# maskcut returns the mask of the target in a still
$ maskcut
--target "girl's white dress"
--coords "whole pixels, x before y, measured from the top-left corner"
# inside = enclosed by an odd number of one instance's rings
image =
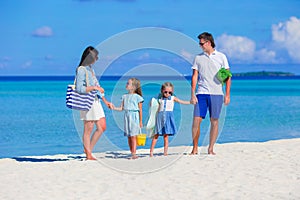
[[[160,135],[165,135],[163,134],[172,135],[176,134],[177,130],[176,128],[174,116],[173,112],[174,106],[174,96],[170,96],[169,98],[164,98],[164,97],[159,99],[159,104],[160,104],[156,119],[156,133]]]

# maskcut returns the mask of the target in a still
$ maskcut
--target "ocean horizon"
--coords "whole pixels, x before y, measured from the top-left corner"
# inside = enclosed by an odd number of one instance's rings
[[[4,76],[0,76],[0,82],[3,81],[70,81],[74,80],[75,75],[6,75]],[[257,80],[266,79],[300,79],[300,75],[284,76],[285,75],[264,76],[266,75],[258,76],[235,76],[233,73],[232,79],[235,80],[252,80],[259,79]],[[134,76],[136,77],[148,80],[167,80],[165,79],[175,80],[179,78],[177,77],[182,77],[188,80],[191,80],[191,75],[171,76],[166,76],[164,75],[160,76],[154,75],[156,76],[149,75],[151,76],[141,76],[137,75],[139,76]],[[99,77],[99,81],[112,80],[116,80],[133,77],[132,76],[116,75],[107,75]]]
[[[82,149],[82,123],[78,118],[78,113],[66,108],[65,99],[67,85],[73,83],[74,76],[0,76],[0,102],[2,106],[1,110],[0,139],[0,158],[26,156],[64,154],[82,154]],[[231,103],[223,108],[220,120],[221,128],[217,143],[246,142],[262,142],[272,140],[295,138],[300,138],[300,126],[299,122],[300,114],[300,75],[290,77],[243,77],[233,77],[231,93]],[[175,93],[178,98],[185,100],[190,100],[190,76],[174,77],[152,77],[141,77],[144,101],[143,106],[143,123],[146,123],[148,115],[148,106],[151,98],[156,96],[159,92],[160,86],[164,81],[172,81],[175,87]],[[111,111],[103,105],[107,122],[107,129],[95,147],[95,152],[100,152],[120,150],[128,150],[127,140],[122,131],[122,112]],[[175,105],[175,118],[179,131],[177,135],[170,138],[170,146],[191,145],[191,125],[193,105]],[[125,87],[126,77],[116,76],[105,76],[100,79],[101,86],[105,88],[106,98],[117,106],[119,106],[121,95],[126,93]],[[207,116],[202,125],[200,141],[200,145],[205,146],[208,140],[209,120]],[[163,147],[163,140],[159,138],[156,148]],[[147,139],[146,146],[138,147],[148,149],[152,140]]]

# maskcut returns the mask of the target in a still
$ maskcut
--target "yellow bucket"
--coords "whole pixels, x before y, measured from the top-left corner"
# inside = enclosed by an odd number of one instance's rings
[[[146,140],[146,134],[140,134],[138,135],[137,136],[137,145],[140,146],[145,146]]]

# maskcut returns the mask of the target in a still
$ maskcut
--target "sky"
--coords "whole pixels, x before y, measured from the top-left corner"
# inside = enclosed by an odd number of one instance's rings
[[[144,65],[148,67],[150,62],[158,65],[167,66],[182,74],[191,74],[191,64],[195,55],[202,52],[199,46],[197,36],[204,31],[212,33],[216,43],[216,49],[222,52],[227,56],[232,72],[263,71],[279,71],[290,72],[300,75],[300,31],[300,0],[274,0],[270,1],[258,0],[205,0],[84,0],[28,0],[24,1],[14,0],[1,0],[0,5],[1,9],[0,16],[1,31],[0,44],[0,76],[13,75],[73,75],[84,49],[90,45],[99,48],[100,54],[98,62],[104,75],[116,75],[123,74],[138,66]]]

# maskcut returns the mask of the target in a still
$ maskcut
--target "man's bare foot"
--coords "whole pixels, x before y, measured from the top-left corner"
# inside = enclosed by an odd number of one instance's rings
[[[193,151],[188,155],[197,155],[198,153],[199,152],[195,152]]]
[[[198,153],[198,147],[195,148],[194,146],[190,154],[188,155],[197,155]]]

